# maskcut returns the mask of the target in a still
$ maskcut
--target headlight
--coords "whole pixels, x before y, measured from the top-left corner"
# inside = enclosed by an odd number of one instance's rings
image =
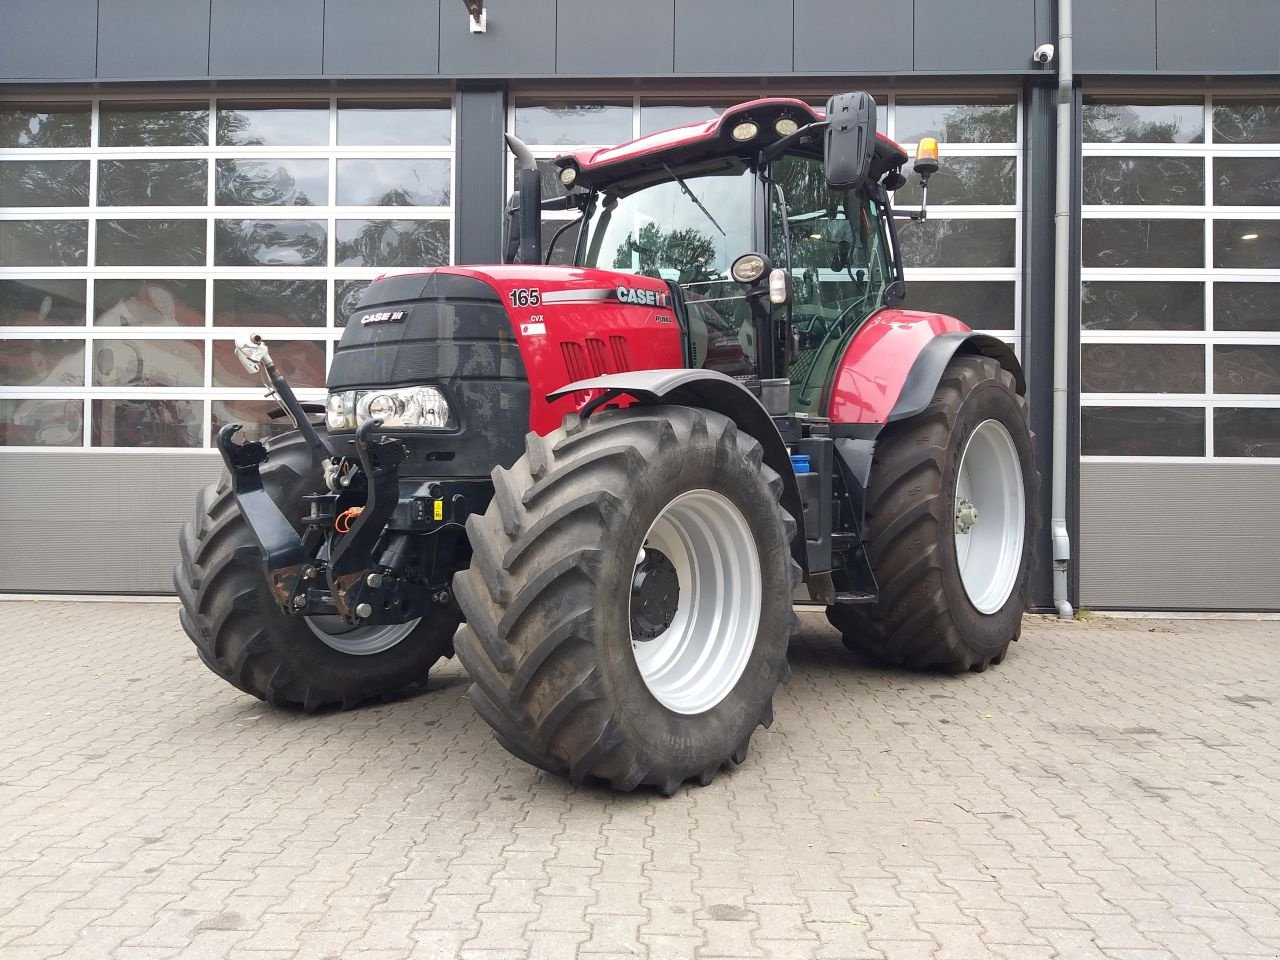
[[[448,402],[438,388],[429,386],[353,391],[330,394],[327,405],[326,423],[330,431],[352,430],[370,419],[382,419],[384,428],[408,428],[447,429],[454,426]]]

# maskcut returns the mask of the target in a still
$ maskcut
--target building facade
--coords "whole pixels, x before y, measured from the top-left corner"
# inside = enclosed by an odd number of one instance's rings
[[[563,150],[606,145],[715,114],[729,104],[765,94],[800,96],[820,105],[832,91],[867,89],[878,99],[880,129],[910,149],[924,135],[943,141],[943,170],[932,180],[930,220],[902,228],[911,307],[944,310],[1012,344],[1027,367],[1047,518],[1052,347],[1056,64],[1037,65],[1032,51],[1059,38],[1053,0],[782,1],[760,5],[727,0],[485,0],[483,33],[459,0],[5,0],[0,13],[0,590],[167,593],[177,525],[193,511],[195,491],[221,470],[210,437],[229,419],[266,433],[268,403],[232,356],[235,335],[260,330],[303,398],[320,399],[331,351],[361,289],[384,270],[499,260],[501,210],[513,176],[502,133],[512,130],[546,160]],[[1075,0],[1074,136],[1070,465],[1073,602],[1095,608],[1280,609],[1280,183],[1280,5],[1270,0]],[[1041,532],[1036,602],[1048,604],[1049,533]]]

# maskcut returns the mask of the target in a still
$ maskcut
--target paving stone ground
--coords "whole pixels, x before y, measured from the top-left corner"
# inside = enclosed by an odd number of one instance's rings
[[[806,614],[772,729],[757,733],[748,763],[705,788],[689,787],[670,799],[573,787],[510,758],[473,713],[457,663],[439,669],[426,694],[405,702],[309,718],[273,710],[221,683],[198,662],[170,604],[0,601],[0,958],[196,958],[652,958],[1114,958],[1280,957],[1280,622],[1108,620],[1069,624],[1032,617],[1007,662],[983,675],[949,678],[873,669],[845,652],[821,616]]]

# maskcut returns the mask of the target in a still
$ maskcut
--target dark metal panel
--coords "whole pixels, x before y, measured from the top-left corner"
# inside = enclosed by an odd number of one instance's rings
[[[324,0],[324,53],[323,70],[326,75],[359,76],[391,76],[436,74],[439,63],[440,0],[379,0],[375,4],[364,0]],[[452,5],[465,14],[461,4],[454,0]]]
[[[212,0],[209,62],[211,75],[217,77],[270,77],[317,76],[323,73],[323,38],[324,0]]]
[[[753,8],[749,16],[744,16],[741,0],[675,0],[675,71],[683,73],[767,74],[789,72],[792,68],[792,8],[790,3],[775,3]]]
[[[457,143],[455,162],[456,176],[455,227],[457,231],[456,258],[460,264],[496,263],[501,261],[501,224],[506,195],[505,174],[507,160],[503,135],[505,127],[505,98],[501,89],[462,89],[458,91],[455,102]]]
[[[1280,70],[1280,4],[1275,0],[1216,0],[1210,3],[1199,0],[1158,0],[1156,10],[1157,69],[1162,72],[1201,71],[1219,73]]]
[[[1075,69],[1081,73],[1153,72],[1156,66],[1156,0],[1077,0],[1073,15]]]
[[[95,77],[96,56],[97,0],[1,0],[0,5],[0,77],[7,79],[74,79]]]
[[[670,75],[674,69],[674,0],[647,0],[640,4],[633,0],[557,0],[556,71],[561,74],[626,75]],[[754,14],[744,12],[743,17],[750,19]]]
[[[915,33],[914,66],[917,71],[966,71],[980,73],[1029,70],[1036,43],[1035,5],[1024,0],[984,0],[980,5],[949,0],[915,0]]]
[[[1034,0],[1035,8],[1035,41],[1037,45],[1047,42],[1056,43],[1058,34],[1054,0]]]
[[[910,72],[913,65],[913,8],[910,2],[883,3],[873,0],[794,0],[794,71],[801,73],[830,72],[856,73],[883,72]]]
[[[100,78],[200,78],[208,76],[210,0],[100,0],[98,9],[97,74]]]
[[[469,33],[467,10],[460,0],[443,0],[440,12],[440,73],[453,76],[493,76],[506,78],[521,75],[553,75],[556,71],[556,0],[486,0],[487,30],[482,34]]]

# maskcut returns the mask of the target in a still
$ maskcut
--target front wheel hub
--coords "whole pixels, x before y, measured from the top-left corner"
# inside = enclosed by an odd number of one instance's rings
[[[636,641],[648,641],[660,636],[672,623],[679,607],[680,589],[677,571],[669,558],[657,549],[646,548],[633,576],[630,605],[632,638]]]

